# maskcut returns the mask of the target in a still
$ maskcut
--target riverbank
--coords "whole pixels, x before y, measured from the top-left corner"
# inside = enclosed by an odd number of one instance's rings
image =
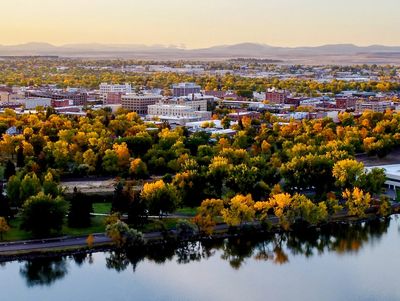
[[[93,235],[94,239],[90,248],[87,243],[87,236],[75,237],[66,236],[62,237],[46,239],[17,241],[0,243],[0,262],[25,259],[32,259],[40,257],[49,257],[91,253],[99,251],[110,251],[115,249],[113,242],[103,233],[98,233]],[[176,243],[191,241],[206,241],[219,240],[233,237],[260,234],[272,234],[288,232],[280,227],[279,221],[275,216],[268,220],[269,228],[258,222],[248,223],[240,227],[232,228],[225,224],[220,224],[216,225],[212,236],[207,236],[195,235],[188,237],[179,237],[175,230],[171,230],[162,232],[158,231],[144,233],[144,238],[147,246],[157,246],[165,244],[172,241]],[[342,223],[364,222],[364,221],[378,218],[377,214],[371,213],[364,218],[358,218],[353,216],[343,215],[338,215],[322,225]],[[400,213],[400,205],[395,203],[392,207],[392,214],[396,214]],[[309,226],[314,228],[319,226]]]

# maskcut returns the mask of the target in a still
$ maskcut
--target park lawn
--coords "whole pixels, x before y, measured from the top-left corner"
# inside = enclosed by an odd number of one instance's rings
[[[198,208],[196,207],[193,208],[189,207],[185,207],[177,209],[174,213],[177,214],[191,216],[195,216],[197,214]]]
[[[62,232],[55,236],[61,236],[65,235],[72,236],[82,236],[91,234],[96,233],[105,233],[105,225],[104,221],[105,217],[101,216],[96,216],[92,218],[92,226],[85,228],[69,228],[66,223],[62,228]],[[10,231],[4,234],[3,241],[10,241],[25,240],[34,239],[31,234],[31,233],[24,230],[20,229],[21,221],[21,217],[16,217],[9,223],[10,227]]]
[[[91,218],[92,220],[92,224],[90,227],[84,228],[71,228],[66,224],[64,225],[62,230],[62,234],[72,236],[82,236],[91,234],[96,233],[104,233],[105,231],[105,223],[104,221],[105,217],[101,216],[95,216]]]
[[[4,234],[3,239],[5,241],[25,240],[30,239],[32,235],[28,232],[24,230],[20,229],[21,221],[22,220],[18,217],[17,217],[9,222],[10,230],[6,233]]]
[[[102,214],[109,214],[111,211],[111,203],[93,203],[93,213]]]

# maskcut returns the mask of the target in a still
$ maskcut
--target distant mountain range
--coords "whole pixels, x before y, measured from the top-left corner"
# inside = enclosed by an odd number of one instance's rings
[[[282,47],[270,46],[265,44],[249,43],[244,43],[232,45],[223,45],[199,49],[185,49],[174,46],[169,46],[157,45],[149,46],[138,44],[68,44],[60,46],[56,46],[46,43],[26,43],[26,44],[6,46],[0,44],[0,56],[43,56],[80,57],[109,58],[127,58],[144,59],[165,60],[186,59],[190,60],[201,59],[207,59],[252,58],[256,58],[280,60],[291,62],[328,63],[340,62],[347,63],[351,62],[356,63],[400,63],[400,46],[393,46],[373,45],[364,47],[351,44],[338,44],[326,45],[315,47]]]

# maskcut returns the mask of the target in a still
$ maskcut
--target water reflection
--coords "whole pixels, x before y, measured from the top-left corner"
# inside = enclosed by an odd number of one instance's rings
[[[377,242],[387,232],[390,225],[390,219],[383,219],[351,224],[332,224],[317,228],[306,228],[299,227],[290,233],[256,235],[243,237],[235,237],[225,240],[201,242],[192,242],[181,244],[171,243],[160,246],[143,249],[128,253],[114,251],[106,254],[106,267],[121,273],[129,268],[135,271],[138,265],[144,260],[160,264],[170,261],[175,261],[179,264],[188,264],[192,262],[198,262],[218,255],[234,269],[239,269],[249,260],[265,261],[275,265],[281,265],[290,263],[290,259],[295,256],[313,257],[327,252],[339,254],[357,254],[365,245]],[[38,259],[26,261],[20,269],[20,273],[26,280],[27,286],[48,286],[65,277],[68,272],[68,262],[74,261],[77,266],[94,263],[92,255],[80,254],[74,256],[52,259]]]
[[[390,219],[377,219],[361,223],[345,224],[332,224],[317,228],[307,228],[299,227],[292,232],[266,235],[257,235],[242,237],[236,237],[215,242],[193,242],[181,244],[168,244],[155,248],[151,248],[145,251],[126,254],[117,252],[112,252],[107,259],[107,268],[123,271],[131,264],[134,271],[139,262],[145,259],[160,264],[175,259],[180,265],[213,257],[217,250],[221,252],[221,258],[229,263],[233,269],[238,269],[249,259],[267,261],[280,265],[289,263],[291,256],[302,256],[309,257],[322,254],[326,252],[334,252],[338,254],[358,253],[366,243],[373,243],[378,240],[386,233],[390,225]]]
[[[37,286],[50,286],[55,282],[65,277],[68,272],[68,266],[65,258],[59,258],[50,260],[46,259],[36,259],[28,261],[20,268],[20,273],[26,281],[28,287]]]

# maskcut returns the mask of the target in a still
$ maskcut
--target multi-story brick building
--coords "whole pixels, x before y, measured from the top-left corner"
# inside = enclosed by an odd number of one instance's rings
[[[117,92],[111,92],[107,93],[104,100],[104,104],[106,105],[117,104],[121,104],[122,98],[123,93]]]
[[[289,94],[285,91],[284,90],[268,89],[266,92],[266,100],[270,102],[271,103],[278,104],[284,104]]]
[[[342,97],[334,99],[336,100],[336,108],[341,109],[354,109],[356,105],[356,98],[352,97]]]
[[[162,100],[162,96],[161,95],[149,94],[144,94],[128,93],[130,94],[122,95],[121,99],[122,107],[128,110],[136,112],[140,115],[144,115],[148,114],[148,107],[149,105],[153,105],[157,103],[161,100]]]
[[[25,92],[25,97],[30,98],[32,97],[37,98],[49,98],[53,100],[62,100],[66,99],[71,100],[73,101],[74,105],[83,106],[87,104],[88,96],[89,95],[85,92],[67,92],[63,91],[43,90],[29,90]]]

